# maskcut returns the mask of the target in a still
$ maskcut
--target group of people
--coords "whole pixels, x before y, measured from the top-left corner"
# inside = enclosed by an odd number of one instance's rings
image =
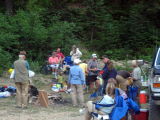
[[[85,104],[83,91],[86,86],[88,86],[92,93],[95,87],[97,91],[101,84],[100,81],[97,77],[100,71],[101,71],[103,82],[102,86],[103,90],[103,96],[104,96],[101,102],[101,103],[105,104],[108,100],[109,104],[114,102],[114,89],[118,87],[119,88],[121,89],[121,93],[125,96],[125,94],[127,90],[127,86],[133,84],[139,88],[140,90],[141,84],[140,80],[141,76],[141,69],[140,69],[136,60],[132,61],[132,65],[134,68],[132,74],[124,70],[118,71],[114,68],[113,63],[106,55],[102,56],[102,60],[105,66],[101,69],[98,62],[98,57],[95,53],[91,55],[91,59],[87,62],[85,60],[81,61],[82,52],[74,45],[73,44],[70,54],[74,65],[70,67],[70,69],[68,77],[68,85],[70,86],[71,90],[71,96],[73,104],[73,106],[76,106],[87,107],[88,111],[86,115],[86,120],[87,120],[91,119],[90,118],[91,107],[94,111],[93,107],[95,106],[91,102],[87,102],[87,104]],[[14,62],[15,77],[14,78],[17,91],[16,96],[17,107],[20,108],[26,108],[28,104],[28,94],[29,78],[28,74],[29,66],[28,62],[24,59],[26,59],[26,52],[24,51],[20,51],[19,55],[19,59]],[[52,67],[52,71],[55,78],[57,78],[57,74],[59,67],[64,67],[62,66],[61,66],[65,57],[60,48],[57,49],[57,50],[53,52],[51,57],[49,57],[48,61],[51,67]],[[106,112],[104,108],[101,113]],[[107,113],[112,110],[110,109],[111,110],[107,110]],[[79,101],[80,103],[77,102]]]
[[[19,108],[27,108],[28,104],[28,94],[30,81],[29,76],[29,65],[26,59],[26,55],[27,55],[26,51],[20,51],[18,55],[19,59],[15,61],[13,65],[14,67],[14,80],[16,88],[16,107]],[[63,62],[65,57],[63,53],[62,53],[60,48],[57,48],[57,50],[52,52],[52,56],[48,58],[48,62],[50,66],[52,69],[52,73],[55,79],[57,79],[58,69],[62,67],[63,67]],[[82,55],[82,54],[78,48],[74,45],[73,44],[70,54],[72,57],[72,61],[74,61],[76,59],[81,57]]]
[[[125,100],[127,98],[128,86],[132,85],[138,88],[139,92],[141,88],[141,70],[138,64],[138,60],[133,60],[131,64],[132,68],[133,66],[133,70],[134,71],[130,72],[123,70],[117,71],[114,67],[113,63],[106,55],[102,56],[102,60],[104,64],[104,68],[100,69],[99,64],[97,60],[97,55],[92,53],[92,57],[89,61],[87,65],[85,62],[86,68],[86,69],[80,65],[85,63],[80,60],[81,59],[74,59],[74,66],[71,67],[70,70],[68,82],[71,86],[71,90],[72,90],[71,94],[72,98],[73,106],[77,106],[79,105],[82,107],[86,107],[86,109],[85,120],[90,120],[91,118],[91,113],[93,112],[97,112],[101,114],[108,114],[112,111],[113,107],[106,107],[108,108],[103,107],[99,110],[98,111],[95,109],[95,105],[92,101],[88,101],[85,105],[83,93],[83,89],[87,84],[91,90],[95,88],[96,88],[96,90],[101,86],[100,81],[97,76],[100,72],[102,74],[103,84],[102,83],[103,99],[102,98],[100,102],[102,104],[114,104],[115,90],[117,88],[118,88],[121,95]],[[137,91],[136,101],[138,104],[138,93]],[[78,97],[80,104],[78,104],[77,99]]]

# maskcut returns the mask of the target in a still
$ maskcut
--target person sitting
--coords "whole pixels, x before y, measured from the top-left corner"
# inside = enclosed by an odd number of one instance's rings
[[[109,104],[113,104],[112,106],[108,107],[102,107],[102,106],[97,110],[95,105],[92,101],[88,101],[86,104],[85,119],[86,120],[91,120],[92,116],[91,114],[92,112],[97,113],[101,115],[104,115],[109,114],[113,111],[112,110],[114,107],[115,99],[114,101],[115,94],[115,90],[116,88],[115,83],[111,82],[110,81],[107,85],[106,90],[106,94],[98,104],[105,105]]]
[[[59,63],[60,62],[57,56],[56,57],[56,52],[52,52],[52,55],[53,56],[49,57],[48,61],[50,65],[51,69],[52,67],[52,72],[54,73],[52,73],[55,79],[57,79],[57,75],[58,71]]]
[[[132,84],[133,80],[133,79],[130,74],[129,72],[122,70],[118,71],[117,74],[116,79],[118,83],[118,87],[122,89],[123,91],[127,92],[127,87]]]

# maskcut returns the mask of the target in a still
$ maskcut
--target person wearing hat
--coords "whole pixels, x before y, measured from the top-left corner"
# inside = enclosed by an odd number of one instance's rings
[[[15,70],[14,80],[16,88],[16,104],[18,108],[27,108],[28,102],[28,96],[29,80],[29,74],[28,69],[29,71],[29,65],[27,61],[25,60],[26,58],[26,52],[24,51],[20,51],[19,55],[19,59],[14,62],[14,72]]]
[[[80,59],[81,55],[82,57],[82,52],[79,50],[80,49],[75,46],[77,45],[73,45],[72,47],[72,51],[70,53],[72,62],[73,60],[73,63],[75,59]]]
[[[84,100],[83,89],[83,85],[84,87],[86,83],[85,80],[85,76],[82,70],[79,65],[81,61],[82,60],[76,59],[74,61],[74,66],[71,67],[70,70],[68,81],[68,82],[71,86],[71,94],[73,106],[77,106],[78,105],[77,98],[79,99],[80,105],[82,107],[84,107]]]
[[[98,70],[98,66],[97,55],[96,54],[92,54],[92,59],[90,59],[90,61],[88,63],[88,75],[87,80],[88,78],[89,85],[91,92],[94,88],[94,84],[96,81],[96,88],[99,88],[99,82],[97,80]]]

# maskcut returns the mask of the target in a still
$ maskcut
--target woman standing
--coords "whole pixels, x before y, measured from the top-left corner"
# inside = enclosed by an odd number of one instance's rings
[[[71,96],[72,98],[73,106],[77,106],[78,105],[77,98],[79,99],[80,105],[82,108],[84,105],[84,98],[83,91],[83,87],[86,83],[85,82],[85,76],[82,70],[79,66],[79,63],[82,61],[78,59],[75,59],[74,62],[74,66],[71,67],[70,70],[68,82],[71,86]]]

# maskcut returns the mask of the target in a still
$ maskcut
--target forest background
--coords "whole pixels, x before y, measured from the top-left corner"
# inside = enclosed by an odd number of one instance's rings
[[[43,64],[47,58],[50,53],[58,47],[62,48],[62,52],[68,56],[72,45],[75,44],[81,49],[83,54],[83,58],[88,59],[93,52],[97,53],[100,56],[106,54],[112,59],[118,60],[133,59],[143,59],[151,62],[155,49],[160,45],[160,0],[1,0],[0,3],[0,72],[1,72],[5,69],[8,69],[13,63],[13,61],[17,59],[18,52],[21,50],[27,51],[27,58],[30,63],[32,67],[37,68]]]

